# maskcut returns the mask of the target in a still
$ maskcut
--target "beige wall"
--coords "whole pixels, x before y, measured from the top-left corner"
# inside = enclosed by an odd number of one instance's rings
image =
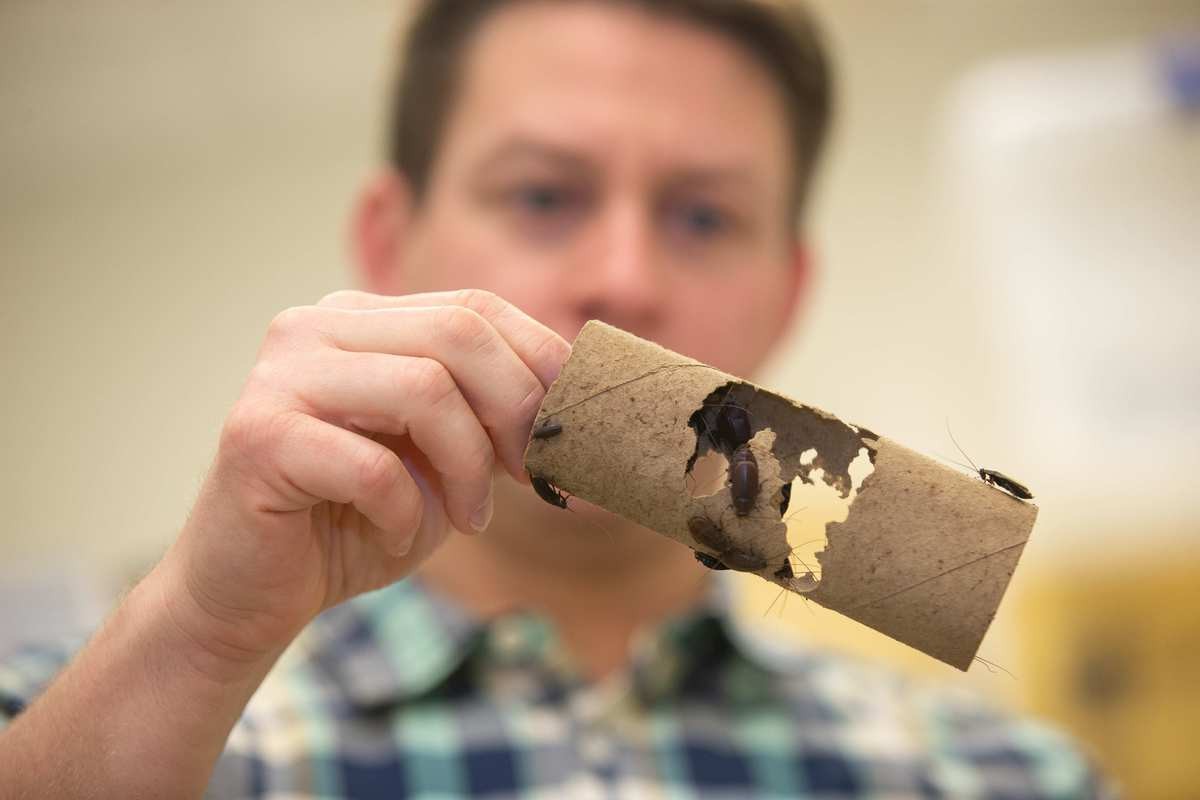
[[[0,420],[0,556],[7,566],[69,557],[105,581],[103,593],[157,556],[183,521],[214,448],[215,437],[274,312],[349,284],[340,238],[353,188],[372,165],[396,14],[394,2],[298,3],[265,0],[253,3],[2,4],[0,12],[0,328],[4,383]],[[842,107],[831,163],[825,174],[813,229],[822,270],[809,319],[782,350],[765,382],[928,452],[949,452],[943,425],[948,417],[979,458],[1011,468],[1052,504],[1057,476],[1026,466],[1020,420],[1008,418],[996,391],[1012,378],[1003,364],[978,356],[1004,337],[963,265],[945,245],[947,223],[939,189],[945,98],[967,68],[1003,54],[1130,40],[1200,22],[1193,2],[1002,2],[822,0],[818,5],[838,57]],[[1059,557],[1047,543],[1073,522],[1070,513],[1044,516],[1021,570],[1053,569]],[[1007,608],[983,652],[1001,663],[1014,660]],[[793,602],[788,622],[856,640],[804,615]],[[770,597],[751,591],[748,609]]]

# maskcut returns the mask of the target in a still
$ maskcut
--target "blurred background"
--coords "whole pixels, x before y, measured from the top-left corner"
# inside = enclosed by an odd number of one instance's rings
[[[958,3],[954,0],[824,0],[814,3],[839,67],[840,115],[812,224],[821,270],[810,313],[760,382],[931,454],[957,457],[945,421],[977,463],[1009,473],[1034,489],[1041,516],[981,654],[1013,675],[976,665],[966,676],[796,597],[781,611],[769,584],[744,582],[740,608],[779,634],[823,643],[939,680],[966,682],[997,700],[1051,719],[1083,739],[1136,798],[1200,795],[1200,761],[1188,755],[1200,729],[1200,493],[1193,489],[1200,458],[1200,11],[1194,0]],[[388,0],[336,4],[259,0],[253,3],[0,3],[0,411],[0,654],[20,640],[94,627],[123,588],[154,563],[182,524],[267,325],[276,312],[349,284],[342,232],[352,195],[379,155],[386,83],[403,4]]]

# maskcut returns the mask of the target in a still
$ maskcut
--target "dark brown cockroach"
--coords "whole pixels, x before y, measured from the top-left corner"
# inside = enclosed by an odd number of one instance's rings
[[[699,563],[711,570],[719,571],[720,570],[727,570],[730,568],[716,558],[704,552],[693,550],[694,556]]]
[[[544,478],[529,473],[531,484],[538,496],[547,503],[555,507],[577,513],[567,505],[570,496]],[[595,521],[580,515],[579,516],[598,529],[611,539],[613,534],[606,527]]]
[[[530,474],[531,482],[534,489],[539,497],[549,504],[563,509],[567,509],[567,495],[544,478]]]
[[[704,547],[716,553],[713,557],[730,569],[748,572],[759,572],[772,566],[769,560],[760,554],[744,548],[735,541],[719,526],[707,518],[698,516],[690,519],[688,523],[689,530],[696,541]]]
[[[751,425],[748,410],[741,406],[730,403],[726,400],[721,406],[716,419],[717,433],[720,439],[720,444],[728,450],[735,450],[749,441],[752,435]]]
[[[536,440],[552,438],[562,433],[563,427],[560,423],[549,420],[545,421],[532,430],[532,438]]]
[[[701,551],[693,551],[695,559],[702,565],[711,570],[718,571],[731,569],[726,565],[718,559],[708,554]],[[786,580],[795,576],[790,563],[785,561],[775,573],[775,577]]]
[[[795,576],[790,560],[790,556],[796,548],[787,548],[774,557],[764,557],[737,545],[732,538],[717,524],[705,517],[696,516],[689,520],[689,529],[698,543],[717,552],[717,556],[697,550],[693,550],[695,559],[704,566],[713,570],[721,570],[732,569],[744,571],[759,572],[782,558],[782,565],[775,571],[774,576],[781,579],[789,579]],[[811,573],[811,569],[802,561],[801,562]],[[797,547],[812,543],[807,541]],[[722,559],[732,562],[727,565]],[[804,511],[806,507],[795,512]]]
[[[737,516],[746,516],[754,507],[760,488],[756,458],[747,444],[742,444],[732,453],[728,473],[731,486],[731,494],[734,508]]]
[[[998,471],[989,469],[977,468],[980,476],[984,482],[1001,489],[1021,500],[1032,500],[1033,496],[1030,490],[1022,484]]]
[[[960,446],[953,435],[947,421],[947,432],[958,450],[970,464],[972,469],[977,472],[979,476],[985,483],[1000,489],[1021,500],[1029,500],[1033,499],[1032,493],[1026,486],[1002,473],[996,470],[978,467]],[[959,464],[965,468],[967,466]]]
[[[735,401],[729,386],[710,395],[689,420],[689,425],[705,437],[713,450],[720,452],[729,457],[737,448],[751,439],[754,433],[749,410]]]
[[[698,550],[693,551],[695,559],[701,564],[711,570],[725,570],[730,569],[747,572],[760,572],[769,568],[775,562],[782,558],[780,565],[773,573],[776,578],[786,580],[796,576],[787,555],[792,552],[790,547],[784,550],[776,558],[766,557],[746,549],[734,542],[725,531],[706,517],[693,517],[689,522],[689,529],[696,540],[702,545],[717,552],[720,557]]]

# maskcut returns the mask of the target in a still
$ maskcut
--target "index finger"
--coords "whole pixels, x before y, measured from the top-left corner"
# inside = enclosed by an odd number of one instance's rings
[[[328,295],[319,302],[319,306],[353,310],[368,310],[412,307],[458,305],[471,309],[485,318],[505,340],[547,390],[557,377],[570,353],[570,343],[549,328],[493,293],[476,289],[466,289],[395,296],[380,295],[354,290],[341,290]]]

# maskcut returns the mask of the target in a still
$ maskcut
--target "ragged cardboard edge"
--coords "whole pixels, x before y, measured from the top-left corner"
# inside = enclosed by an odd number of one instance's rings
[[[550,421],[563,426],[558,436],[531,439],[524,462],[532,475],[702,552],[719,555],[693,537],[688,521],[700,517],[718,527],[743,552],[760,554],[764,567],[755,573],[958,668],[968,667],[996,611],[1037,515],[1036,507],[861,428],[594,320],[584,327],[563,370],[545,398],[534,429]],[[755,433],[749,444],[758,462],[760,490],[753,509],[744,518],[733,511],[729,488],[694,498],[687,483],[689,468],[711,446],[709,434],[720,408],[713,396],[748,409]],[[782,488],[797,477],[810,484],[818,478],[851,500],[845,521],[826,525],[827,547],[819,555],[821,577],[781,572],[788,555],[787,530],[779,515]],[[855,487],[849,465],[865,454],[874,469]]]
[[[827,548],[818,555],[824,579],[807,597],[965,671],[970,665],[1001,601],[1036,518],[1038,508],[987,485],[976,477],[962,474],[881,436],[877,441],[874,472],[863,481],[844,521],[827,525]]]

